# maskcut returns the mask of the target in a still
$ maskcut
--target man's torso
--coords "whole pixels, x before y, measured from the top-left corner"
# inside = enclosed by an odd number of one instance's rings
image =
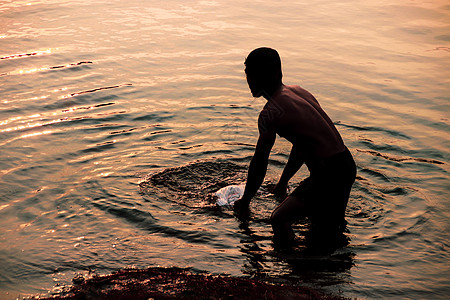
[[[315,98],[310,93],[298,86],[283,86],[272,97],[265,106],[260,115],[260,129],[272,129],[279,135],[285,138],[293,144],[304,157],[307,164],[319,160],[327,158],[344,151],[345,147],[341,137],[331,120],[323,110]]]

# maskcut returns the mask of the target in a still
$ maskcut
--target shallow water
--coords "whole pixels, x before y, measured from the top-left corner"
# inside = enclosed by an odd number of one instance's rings
[[[285,280],[314,287],[339,295],[362,298],[445,298],[449,293],[449,184],[450,6],[448,1],[325,1],[282,3],[274,1],[160,1],[29,1],[0,2],[0,228],[0,299],[59,290],[79,272],[87,274],[90,268],[102,275],[124,267],[168,266],[189,267],[207,272]],[[228,210],[216,208],[202,198],[217,185],[242,182],[257,137],[256,118],[265,100],[251,98],[243,73],[243,61],[248,52],[261,45],[277,48],[283,60],[285,84],[300,84],[313,93],[337,125],[358,166],[358,175],[347,211],[350,244],[329,256],[282,256],[273,250],[268,218],[277,201],[264,193],[252,205],[254,214],[247,227],[239,223]],[[279,139],[272,152],[267,182],[276,181],[288,156],[289,144]],[[150,187],[144,183],[155,174],[171,174],[184,190],[166,184]],[[308,173],[302,169],[291,184],[298,183]],[[207,168],[216,170],[215,176],[204,178]],[[295,228],[300,236],[305,232],[301,223]]]

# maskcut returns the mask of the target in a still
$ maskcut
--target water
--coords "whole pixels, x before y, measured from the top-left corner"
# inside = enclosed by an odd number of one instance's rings
[[[0,298],[7,299],[38,293],[57,292],[79,272],[86,274],[90,268],[102,275],[124,267],[175,266],[239,276],[253,276],[311,286],[337,295],[362,298],[445,298],[449,293],[449,181],[450,5],[448,1],[296,1],[282,4],[276,1],[116,1],[1,1],[0,6],[0,152]],[[251,98],[243,73],[243,61],[248,52],[259,46],[276,47],[283,59],[285,84],[299,84],[313,93],[337,125],[357,163],[359,173],[347,211],[350,245],[327,257],[281,256],[273,251],[268,217],[276,204],[273,198],[262,194],[252,205],[254,214],[247,227],[239,223],[228,210],[215,208],[202,197],[225,183],[241,183],[257,137],[256,118],[265,101]],[[276,181],[286,160],[290,145],[278,139],[272,153],[266,182]],[[185,190],[169,184],[148,186],[146,177],[168,175]],[[308,173],[302,169],[292,182],[293,187]],[[302,236],[304,228],[300,223],[295,230]],[[218,172],[208,177],[208,168]]]

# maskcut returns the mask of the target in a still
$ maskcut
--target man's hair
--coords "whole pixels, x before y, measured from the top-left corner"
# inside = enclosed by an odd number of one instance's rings
[[[279,79],[281,80],[282,77],[281,60],[277,50],[265,47],[261,47],[254,50],[248,55],[244,63],[246,67],[247,72],[259,76],[264,77],[279,73]]]

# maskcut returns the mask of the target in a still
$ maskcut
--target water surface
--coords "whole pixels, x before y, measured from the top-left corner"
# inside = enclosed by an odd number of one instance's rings
[[[450,4],[446,1],[296,1],[282,4],[276,1],[63,1],[10,1],[0,3],[0,298],[10,299],[25,295],[59,290],[79,272],[105,274],[124,267],[175,266],[231,275],[261,277],[272,281],[286,280],[347,297],[370,298],[445,298],[449,291],[449,182]],[[263,194],[252,205],[254,214],[248,226],[242,226],[227,209],[218,209],[201,200],[202,191],[243,180],[257,137],[256,119],[265,100],[251,98],[243,72],[243,61],[250,50],[262,46],[276,47],[282,57],[285,84],[299,84],[313,93],[334,121],[357,162],[358,174],[347,211],[349,245],[326,257],[279,256],[273,249],[268,218],[277,201]],[[291,146],[279,138],[272,152],[266,183],[278,180]],[[170,174],[184,189],[142,186],[151,174]],[[302,169],[292,182],[292,187],[308,174]],[[295,228],[300,236],[305,232],[301,223]],[[217,177],[208,177],[206,170],[216,170]],[[194,196],[185,197],[190,188]]]

